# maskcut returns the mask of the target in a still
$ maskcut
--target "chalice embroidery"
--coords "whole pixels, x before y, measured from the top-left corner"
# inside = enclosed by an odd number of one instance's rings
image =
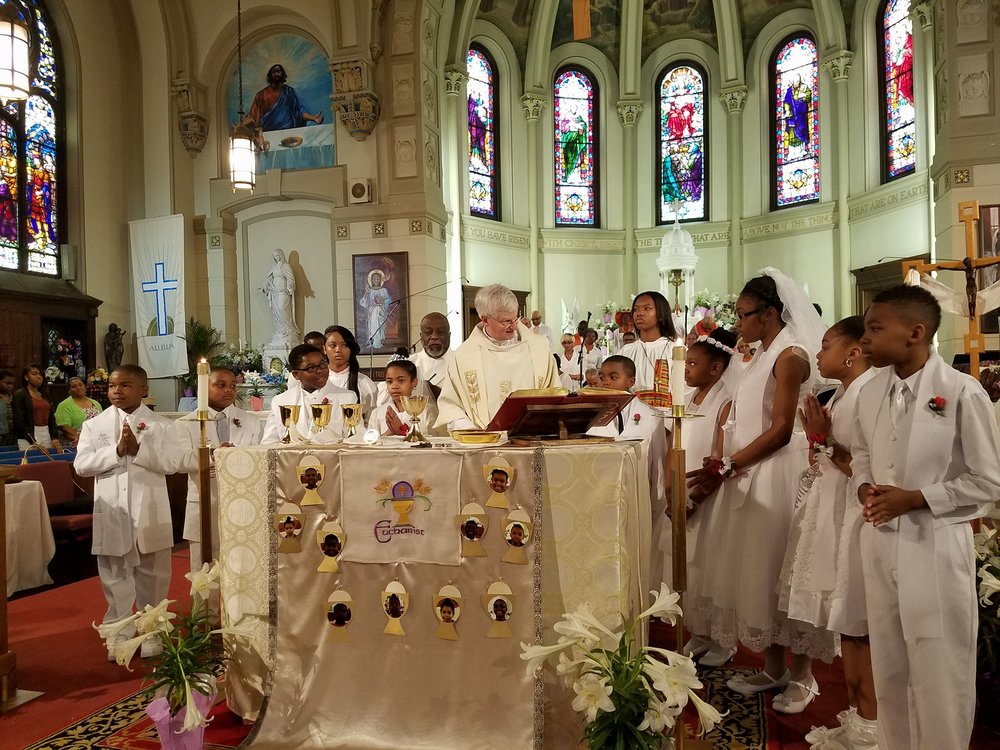
[[[409,432],[404,439],[404,442],[420,444],[428,442],[419,431],[419,415],[423,413],[426,407],[426,396],[420,395],[412,396],[403,396],[401,400],[404,409],[411,419],[412,424]]]
[[[362,405],[357,402],[352,404],[341,404],[341,409],[346,430],[345,437],[348,438],[355,436],[357,426],[360,424],[362,416]]]
[[[399,481],[391,486],[390,496],[381,498],[377,501],[383,506],[390,503],[397,516],[396,526],[412,526],[410,513],[417,501],[422,501],[428,510],[431,506],[431,501],[424,493],[430,492],[430,488],[423,484],[422,480],[417,479],[413,484],[406,481]],[[382,493],[388,489],[387,483],[380,483],[375,490]]]
[[[291,404],[285,405],[283,404],[279,406],[279,414],[282,424],[285,428],[285,432],[280,441],[284,444],[291,443],[293,439],[292,435],[293,431],[297,434],[297,430],[295,426],[297,424],[301,411],[301,404]]]

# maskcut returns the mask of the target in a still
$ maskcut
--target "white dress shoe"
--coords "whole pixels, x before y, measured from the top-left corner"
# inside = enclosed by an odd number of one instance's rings
[[[702,666],[717,668],[723,666],[730,661],[737,651],[736,647],[730,648],[726,648],[717,644],[713,643],[711,647],[697,663]]]
[[[709,651],[713,645],[711,639],[696,635],[694,635],[683,645],[682,652],[693,658],[701,655]]]
[[[769,681],[762,684],[757,684],[742,676],[736,676],[727,681],[727,685],[730,689],[743,695],[748,696],[761,692],[777,688],[784,688],[789,684],[790,678],[790,672],[786,669],[782,676],[775,680],[765,671],[757,674],[763,674]]]
[[[797,714],[803,712],[806,708],[819,693],[818,684],[813,676],[810,676],[809,682],[805,684],[797,681],[789,681],[786,691],[773,698],[772,707],[775,711],[786,714]],[[805,693],[805,697],[797,700],[791,698],[787,693],[792,686],[798,688]]]
[[[160,655],[163,651],[163,646],[159,636],[151,636],[142,642],[140,646],[140,656],[143,658],[148,658]]]

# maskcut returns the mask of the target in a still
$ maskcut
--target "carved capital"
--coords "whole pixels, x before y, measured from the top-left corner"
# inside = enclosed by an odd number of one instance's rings
[[[205,111],[205,88],[195,80],[187,78],[174,79],[171,90],[178,113],[178,126],[181,139],[184,146],[190,156],[194,157],[201,153],[207,141],[208,131],[208,121]]]
[[[330,65],[333,84],[334,97],[345,97],[352,94],[372,91],[373,64],[364,59],[354,59],[334,63]]]
[[[831,76],[835,81],[848,80],[855,53],[847,50],[842,50],[823,60],[822,65],[827,69]]]
[[[911,16],[915,18],[923,30],[927,30],[931,28],[933,24],[933,4],[932,0],[925,0],[912,6],[910,12]]]
[[[445,94],[451,96],[457,96],[465,93],[468,76],[466,72],[460,69],[453,67],[449,67],[444,71],[445,81]]]
[[[533,121],[539,119],[542,109],[546,102],[546,98],[533,94],[524,94],[521,98],[522,106],[525,118],[529,121]]]
[[[720,99],[730,114],[737,114],[742,112],[748,93],[748,88],[742,85],[723,90],[720,94]]]
[[[341,122],[355,140],[364,141],[372,133],[380,115],[380,98],[370,91],[363,91],[345,95],[336,95],[331,98],[333,108]]]
[[[622,100],[617,103],[617,111],[621,122],[624,127],[630,127],[635,125],[643,108],[642,102],[637,100],[627,101]]]

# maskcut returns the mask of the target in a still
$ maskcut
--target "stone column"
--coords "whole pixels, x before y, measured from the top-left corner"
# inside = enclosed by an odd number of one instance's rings
[[[446,276],[450,281],[447,286],[447,296],[448,310],[460,310],[459,322],[464,318],[462,299],[462,284],[463,266],[461,233],[462,217],[466,214],[468,193],[467,182],[467,169],[463,169],[463,165],[467,165],[467,115],[465,105],[467,94],[467,72],[461,68],[450,66],[444,71],[445,87],[445,104],[443,136],[446,140],[446,150],[454,156],[447,160],[449,170],[445,176],[445,205],[451,220],[451,233],[446,239]]]
[[[853,308],[850,280],[851,253],[848,198],[850,169],[849,156],[849,142],[848,81],[854,54],[843,49],[822,62],[834,81],[836,93],[836,163],[835,178],[837,201],[836,239],[833,251],[834,261],[834,296],[835,306],[834,317],[838,320],[850,314]]]
[[[636,239],[635,233],[637,206],[636,174],[637,168],[637,142],[638,134],[635,126],[641,113],[643,105],[640,100],[623,101],[618,102],[617,109],[623,129],[623,184],[622,191],[623,207],[624,249],[623,292],[626,298],[633,292],[639,291],[637,273]]]
[[[935,60],[933,32],[933,3],[929,0],[925,0],[911,7],[911,17],[915,18],[923,33],[914,35],[916,57],[922,60],[919,71],[922,76],[923,120],[922,126],[926,136],[917,140],[921,147],[927,151],[923,161],[926,165],[928,224],[930,259],[932,263],[936,261],[934,188],[931,165],[934,159],[935,149],[935,107],[934,76]]]
[[[196,266],[195,279],[198,300],[207,300],[207,308],[199,306],[196,317],[221,331],[226,343],[235,343],[242,338],[239,323],[239,298],[237,284],[236,219],[230,214],[225,214],[221,217],[196,217],[194,221],[194,233],[199,239],[195,250]]]
[[[543,270],[540,257],[539,238],[539,212],[538,189],[540,177],[538,167],[539,118],[546,100],[537,94],[527,93],[520,98],[527,123],[527,146],[529,253],[529,308],[544,310]]]
[[[729,116],[727,123],[727,158],[729,171],[728,178],[727,202],[730,219],[729,238],[729,278],[728,289],[738,292],[744,281],[744,256],[741,238],[741,223],[743,208],[743,109],[748,93],[748,87],[741,85],[722,90],[719,94]]]

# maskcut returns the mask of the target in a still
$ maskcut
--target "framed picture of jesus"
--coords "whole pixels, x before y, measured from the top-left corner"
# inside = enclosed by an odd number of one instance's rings
[[[409,323],[408,294],[408,252],[353,255],[353,274],[355,333],[362,354],[394,354],[399,347],[408,348]]]
[[[983,258],[1000,256],[1000,205],[981,205],[979,220],[979,248],[978,257]],[[993,334],[1000,333],[1000,309],[991,311],[980,317],[980,331],[985,334]],[[981,269],[978,273],[977,286],[979,290],[984,289],[1000,279],[1000,264]]]

